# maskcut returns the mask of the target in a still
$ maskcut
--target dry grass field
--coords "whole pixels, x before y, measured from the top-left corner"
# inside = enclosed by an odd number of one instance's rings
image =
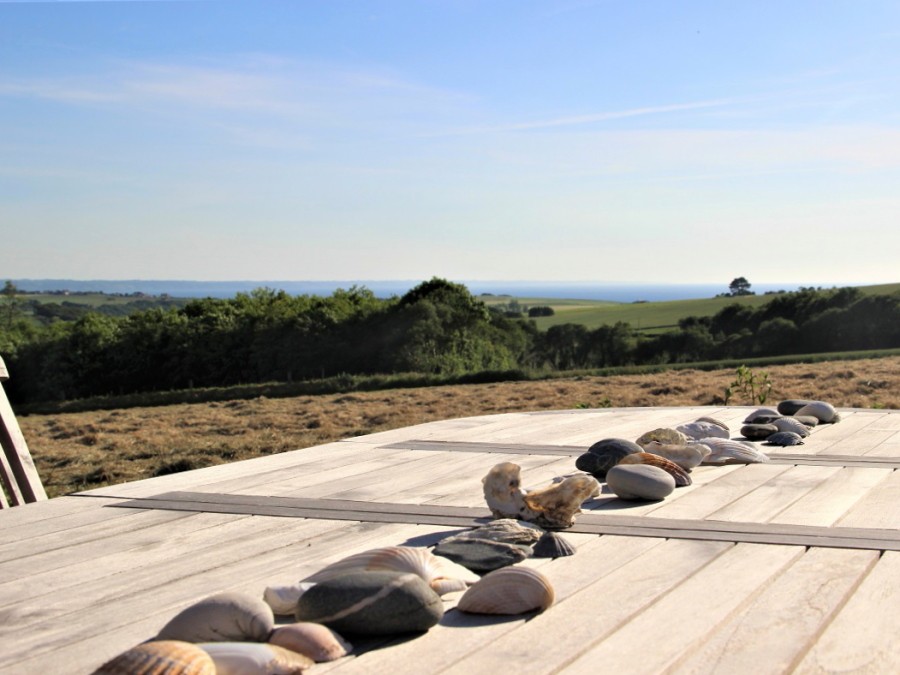
[[[572,378],[538,381],[444,386],[277,399],[258,399],[74,413],[20,416],[19,421],[49,496],[317,445],[348,437],[442,419],[508,412],[595,407],[714,405],[724,404],[725,390],[735,378],[735,370],[710,371],[680,370],[654,374]],[[757,370],[767,373],[773,386],[767,402],[773,404],[785,398],[823,399],[841,407],[900,409],[900,356],[875,359],[775,366]],[[754,404],[739,393],[729,403],[736,405]]]

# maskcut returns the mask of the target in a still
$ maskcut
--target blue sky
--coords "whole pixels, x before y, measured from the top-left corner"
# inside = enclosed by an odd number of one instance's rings
[[[838,284],[900,282],[900,4],[893,1],[733,1],[501,0],[276,2],[170,0],[165,2],[0,2],[0,277],[106,279],[455,279],[726,283],[739,274],[756,283]]]

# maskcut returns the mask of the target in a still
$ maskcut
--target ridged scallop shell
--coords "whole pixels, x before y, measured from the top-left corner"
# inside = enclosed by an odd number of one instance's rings
[[[352,651],[352,645],[335,632],[322,624],[310,622],[297,622],[277,627],[270,636],[268,642],[308,657],[316,662],[326,662],[335,660],[344,656]]]
[[[439,594],[461,590],[481,579],[476,573],[448,559],[434,554],[425,548],[417,547],[390,546],[369,550],[349,556],[333,563],[302,581],[316,583],[336,577],[348,571],[389,571],[413,573],[421,578]]]
[[[576,551],[575,547],[560,534],[553,531],[546,531],[534,546],[532,552],[532,557],[537,558],[554,558],[574,555]]]
[[[711,452],[708,446],[697,443],[689,445],[666,445],[656,442],[652,442],[647,444],[645,451],[665,458],[673,462],[686,471],[689,471],[700,464]]]
[[[588,499],[600,492],[599,482],[594,477],[584,474],[578,474],[566,478],[558,483],[554,483],[547,487],[531,491],[524,496],[524,500],[529,509],[537,515],[531,521],[543,527],[552,529],[569,527],[574,523],[575,515],[581,511],[581,504]]]
[[[624,458],[619,464],[643,464],[655,466],[665,471],[671,475],[675,481],[676,487],[680,487],[687,486],[692,484],[692,480],[689,474],[680,466],[665,457],[655,454],[646,452],[632,454]]]
[[[301,675],[315,664],[312,659],[304,655],[273,644],[241,642],[214,642],[197,645],[207,652],[214,662],[216,675]]]
[[[728,439],[708,438],[697,442],[708,446],[712,452],[703,460],[703,464],[739,464],[762,463],[768,462],[769,458],[752,443]]]
[[[216,668],[212,659],[204,650],[191,643],[170,640],[149,642],[138,645],[118,655],[94,671],[93,675],[216,675]]]
[[[715,437],[728,438],[730,434],[728,429],[713,423],[704,421],[696,421],[677,426],[676,431],[682,433],[690,439],[694,440],[698,440],[702,438]]]
[[[637,439],[636,443],[643,448],[647,444],[651,442],[656,441],[662,444],[681,445],[685,445],[689,439],[686,435],[681,432],[671,428],[659,428],[646,432]]]
[[[778,431],[786,431],[793,432],[804,438],[808,437],[810,434],[809,428],[803,423],[792,417],[784,417],[772,422],[772,425],[776,427]]]
[[[834,407],[829,403],[822,401],[812,401],[796,411],[795,416],[801,416],[808,415],[816,418],[822,423],[832,423],[840,419]]]
[[[804,443],[803,438],[797,433],[790,431],[779,431],[770,435],[766,440],[766,444],[776,446],[787,446],[800,445]]]
[[[702,416],[696,419],[697,422],[707,422],[713,424],[720,427],[726,431],[730,430],[728,425],[724,422],[714,417],[708,416]]]
[[[555,592],[548,578],[540,572],[532,568],[519,566],[507,566],[489,573],[466,591],[457,604],[457,609],[464,612],[482,614],[515,615],[537,610],[542,611],[550,607],[555,599]]]

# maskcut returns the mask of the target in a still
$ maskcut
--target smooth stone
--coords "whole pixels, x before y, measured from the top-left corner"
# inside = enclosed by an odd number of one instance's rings
[[[342,634],[385,635],[426,631],[440,621],[444,612],[440,596],[423,580],[415,574],[380,571],[361,571],[348,573],[317,583],[299,598],[295,616],[298,621],[321,623]]]
[[[777,408],[778,412],[786,416],[792,416],[796,414],[796,412],[806,405],[812,402],[812,400],[788,399],[778,403]]]
[[[599,441],[590,446],[586,454],[594,455],[595,459],[586,459],[581,461],[581,467],[577,459],[575,467],[592,474],[595,478],[603,478],[608,470],[614,466],[626,455],[639,452],[643,452],[643,448],[635,442],[620,438],[607,438]],[[588,465],[591,469],[581,468]]]
[[[774,421],[783,417],[783,415],[776,413],[758,413],[760,412],[751,414],[745,421],[745,424],[749,424],[764,425],[773,423]]]
[[[606,477],[608,486],[619,498],[629,500],[648,500],[655,501],[662,500],[673,492],[676,486],[674,477],[667,472],[655,466],[644,464],[615,465],[608,473]]]
[[[240,593],[221,593],[209,597],[186,608],[173,617],[159,632],[156,640],[177,640],[194,643],[224,641],[247,641],[264,642],[274,626],[274,615],[272,610],[263,599]]]
[[[741,427],[741,435],[750,440],[763,440],[774,433],[780,430],[773,424],[769,424],[749,423]]]
[[[817,418],[819,422],[825,424],[837,422],[840,418],[832,404],[822,401],[812,401],[795,412],[799,416],[812,416]]]
[[[480,539],[472,537],[451,537],[442,541],[433,549],[433,553],[447,558],[479,574],[484,573],[520,562],[530,556],[531,548],[487,539]]]
[[[795,415],[791,418],[800,422],[806,426],[810,428],[816,427],[819,423],[818,418],[810,415]]]

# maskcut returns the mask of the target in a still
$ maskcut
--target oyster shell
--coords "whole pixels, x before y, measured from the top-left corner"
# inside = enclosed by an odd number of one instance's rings
[[[648,452],[631,454],[620,461],[620,465],[629,464],[643,464],[655,466],[665,471],[671,475],[675,481],[676,487],[680,487],[687,486],[692,484],[692,480],[688,473],[681,467],[667,458]]]
[[[646,445],[645,451],[668,459],[676,464],[686,471],[689,471],[700,464],[705,457],[709,455],[711,451],[709,447],[700,443],[696,443],[689,445],[670,445],[652,441]]]
[[[643,448],[647,444],[653,441],[656,441],[662,444],[685,445],[689,439],[686,435],[676,429],[668,428],[659,428],[646,432],[637,439],[636,443]]]
[[[533,547],[532,557],[539,558],[554,558],[574,555],[576,551],[575,547],[559,533],[554,531],[546,531]]]
[[[418,576],[440,595],[463,589],[481,579],[478,575],[463,566],[448,559],[434,554],[427,549],[418,547],[388,546],[366,551],[349,556],[329,565],[303,580],[307,583],[318,583],[341,575],[349,571],[388,571],[413,573]]]
[[[718,426],[727,431],[730,430],[728,425],[724,422],[714,417],[708,416],[702,416],[696,419],[697,422],[707,422]]]
[[[510,462],[503,462],[492,467],[482,480],[484,496],[487,504],[495,518],[511,518],[532,521],[536,514],[524,503],[524,493],[521,488],[520,466]]]
[[[743,464],[768,462],[769,458],[752,443],[728,439],[708,438],[696,442],[708,446],[712,452],[703,460],[703,464],[732,464],[739,463]]]
[[[714,423],[700,420],[676,426],[676,431],[682,433],[690,439],[695,440],[708,437],[715,437],[728,438],[730,434],[728,429]]]
[[[213,659],[200,647],[184,641],[166,640],[142,643],[118,655],[95,670],[93,675],[216,675],[216,669]]]
[[[322,624],[310,622],[296,622],[275,628],[269,638],[268,642],[308,657],[316,662],[326,662],[335,660],[344,656],[352,651],[352,645],[335,632]]]
[[[574,522],[576,514],[580,512],[582,503],[600,492],[599,482],[594,477],[584,474],[580,474],[567,477],[560,482],[554,483],[547,487],[528,492],[524,497],[525,505],[536,515],[532,518],[525,518],[543,527],[552,529],[570,527]]]
[[[516,615],[536,610],[542,611],[550,607],[555,599],[555,592],[548,578],[540,572],[532,568],[519,566],[509,566],[490,572],[466,591],[457,604],[457,609],[464,612],[482,614]]]

